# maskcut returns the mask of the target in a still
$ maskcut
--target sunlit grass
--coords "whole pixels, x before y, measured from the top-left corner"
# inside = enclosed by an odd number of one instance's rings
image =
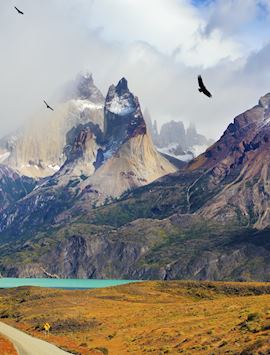
[[[270,332],[270,286],[266,283],[237,283],[180,281],[160,282],[154,281],[96,290],[76,291],[53,290],[27,287],[0,291],[0,315],[4,316],[2,320],[37,336],[49,340],[66,349],[81,354],[98,354],[102,353],[117,354],[141,353],[164,354],[188,353],[217,354],[229,353],[238,354],[267,354],[270,350],[269,338]],[[52,325],[51,335],[46,336],[41,328],[45,321]]]

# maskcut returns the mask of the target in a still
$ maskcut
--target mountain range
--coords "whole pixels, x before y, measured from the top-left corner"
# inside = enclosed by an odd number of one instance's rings
[[[210,146],[215,142],[211,139],[208,139],[204,136],[198,133],[194,124],[190,124],[190,125],[186,130],[182,121],[173,121],[167,122],[161,125],[160,132],[158,130],[157,121],[152,122],[151,114],[148,109],[145,109],[144,116],[148,130],[158,151],[168,157],[172,157],[178,159],[182,161],[188,161],[192,159],[202,153]]]
[[[84,83],[82,91],[75,90],[60,107],[69,107],[76,111],[76,119],[72,116],[70,126],[60,129],[65,131],[66,139],[51,147],[53,155],[45,151],[41,163],[38,154],[32,156],[33,164],[29,163],[29,150],[24,155],[19,146],[25,137],[35,137],[34,131],[26,131],[13,138],[4,138],[1,142],[2,152],[9,167],[1,166],[0,185],[4,203],[0,217],[0,272],[4,276],[156,279],[262,280],[269,281],[270,262],[269,257],[269,178],[270,93],[263,96],[255,106],[236,117],[227,128],[221,138],[203,153],[179,169],[156,150],[152,141],[153,133],[149,133],[137,98],[129,91],[126,79],[122,78],[116,86],[111,85],[103,102],[100,92],[94,86],[92,76],[77,80]],[[59,108],[55,121],[59,128],[65,118],[71,117],[69,109],[66,116],[61,117],[63,110]],[[49,141],[53,142],[55,131],[46,132]],[[41,152],[45,142],[37,138],[36,142]],[[28,172],[28,178],[18,173]],[[94,92],[95,100],[88,92]]]

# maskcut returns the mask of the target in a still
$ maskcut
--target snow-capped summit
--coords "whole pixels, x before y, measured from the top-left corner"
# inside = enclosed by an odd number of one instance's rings
[[[105,112],[105,119],[104,124],[105,136],[108,141],[118,142],[117,144],[123,142],[130,137],[139,134],[146,134],[146,125],[141,110],[138,98],[131,93],[128,88],[127,80],[123,78],[118,82],[117,86],[111,85],[106,96],[104,114]]]
[[[119,196],[126,190],[147,184],[160,177],[176,170],[173,165],[157,152],[149,135],[147,134],[145,121],[141,110],[138,98],[129,91],[127,80],[123,77],[116,86],[111,85],[106,96],[104,114],[104,148],[99,150],[98,159],[99,163],[96,172],[87,180],[83,182],[82,186],[94,186],[97,191],[106,196]]]
[[[133,113],[136,109],[137,103],[136,99],[133,94],[129,91],[126,78],[122,78],[117,85],[118,86],[112,85],[110,86],[106,99],[106,104],[105,106],[106,110],[114,114],[116,114],[122,116]]]

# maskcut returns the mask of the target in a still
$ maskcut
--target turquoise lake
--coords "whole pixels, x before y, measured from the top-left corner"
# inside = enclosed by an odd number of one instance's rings
[[[35,278],[0,278],[0,288],[9,288],[23,286],[36,286],[50,288],[73,289],[88,289],[101,288],[113,286],[121,285],[134,282],[139,282],[135,280],[116,280],[112,279],[108,280],[86,279],[45,279],[39,278],[41,279]]]

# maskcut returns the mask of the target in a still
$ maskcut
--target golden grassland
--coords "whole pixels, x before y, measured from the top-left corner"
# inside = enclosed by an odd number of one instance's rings
[[[151,281],[108,288],[83,291],[74,291],[28,287],[0,290],[0,316],[2,321],[55,344],[72,353],[85,355],[92,354],[179,354],[270,354],[270,284],[262,283],[233,283],[178,281]],[[42,329],[44,322],[49,322],[52,326],[51,334],[46,335]]]
[[[7,339],[1,335],[0,336],[0,354],[3,355],[17,355],[17,352],[11,342]]]

